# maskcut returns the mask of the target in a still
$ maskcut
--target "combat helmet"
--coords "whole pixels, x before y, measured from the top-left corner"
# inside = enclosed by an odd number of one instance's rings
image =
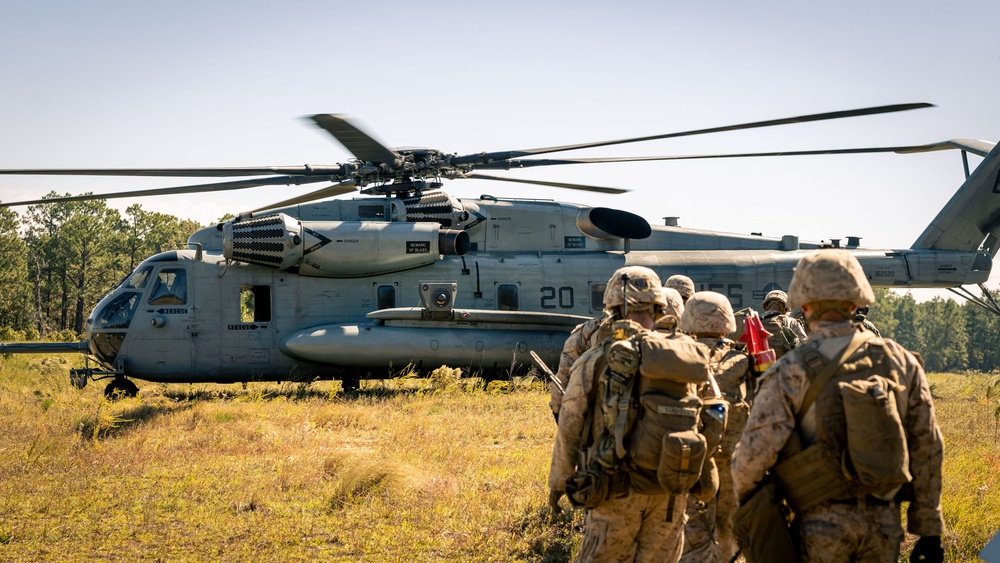
[[[664,284],[665,287],[671,288],[676,290],[684,301],[687,301],[695,292],[695,288],[692,280],[688,277],[683,275],[676,274],[669,277]]]
[[[684,302],[680,294],[676,289],[668,287],[662,287],[658,290],[662,297],[663,305],[663,315],[669,315],[674,317],[679,320],[683,314],[685,307]]]
[[[680,329],[688,333],[701,334],[729,334],[736,331],[736,323],[731,303],[727,297],[719,293],[711,291],[701,291],[695,293],[687,301],[680,322]]]
[[[773,290],[767,293],[761,305],[762,309],[767,309],[767,305],[772,301],[777,301],[783,304],[787,307],[788,303],[788,296],[784,291],[780,290]]]
[[[868,305],[875,301],[874,294],[861,266],[855,256],[846,250],[824,249],[806,255],[798,262],[788,289],[788,306],[794,307],[809,303],[823,301],[846,301],[860,307]]]
[[[627,290],[628,308],[651,309],[658,305],[664,308],[667,304],[660,290],[662,286],[659,276],[651,269],[641,266],[628,266],[616,270],[608,281],[604,296],[604,306],[606,310],[612,310],[622,306],[625,302],[626,288],[627,282]]]

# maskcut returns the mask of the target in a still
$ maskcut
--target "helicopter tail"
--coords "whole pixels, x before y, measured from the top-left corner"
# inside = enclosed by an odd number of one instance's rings
[[[943,144],[962,150],[963,160],[966,164],[967,178],[965,182],[912,245],[911,249],[932,250],[981,251],[989,253],[994,258],[1000,248],[1000,153],[1000,144],[994,145],[985,141],[963,140],[954,140]],[[968,171],[967,152],[986,157],[970,175]]]

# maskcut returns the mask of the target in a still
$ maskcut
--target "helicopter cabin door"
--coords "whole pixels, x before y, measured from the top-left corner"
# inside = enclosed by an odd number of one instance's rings
[[[141,377],[146,373],[151,376],[184,380],[192,376],[194,347],[191,327],[195,312],[195,295],[187,267],[174,263],[157,266],[147,284],[149,288],[139,308],[133,326],[144,327],[142,331],[136,331],[136,338],[129,345],[127,356],[126,371]]]
[[[274,371],[271,361],[276,348],[272,324],[274,319],[274,286],[272,272],[264,269],[249,268],[239,273],[239,285],[232,294],[222,298],[228,301],[224,307],[222,359],[223,371],[228,377],[244,381],[271,376]]]

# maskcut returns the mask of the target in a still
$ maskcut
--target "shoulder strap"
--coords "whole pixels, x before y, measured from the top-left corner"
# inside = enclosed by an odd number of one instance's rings
[[[601,383],[601,379],[606,369],[606,353],[602,353],[595,363],[593,379],[588,394],[588,411],[582,431],[581,440],[581,453],[590,447],[592,443],[597,437],[592,435],[592,431],[595,411],[599,406],[596,402],[598,395],[598,389]],[[605,350],[607,342],[602,344]]]
[[[822,390],[846,359],[859,349],[865,342],[875,336],[868,332],[855,332],[852,338],[836,357],[833,361],[826,362],[818,351],[811,350],[815,354],[805,359],[808,367],[814,369],[818,367],[817,363],[821,364],[822,368],[811,382],[801,405],[796,413],[796,425],[801,425],[802,419]],[[816,357],[820,357],[820,362],[813,361]]]

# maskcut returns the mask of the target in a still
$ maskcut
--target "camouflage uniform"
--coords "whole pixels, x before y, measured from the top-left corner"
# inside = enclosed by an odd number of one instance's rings
[[[791,331],[797,339],[799,345],[806,343],[809,338],[802,323],[798,320],[786,313],[782,314],[778,314],[771,312],[763,314],[762,318],[774,318],[779,325]]]
[[[784,291],[778,290],[772,290],[767,294],[762,302],[762,307],[765,311],[762,316],[762,320],[774,319],[775,323],[788,330],[795,335],[797,341],[796,345],[800,345],[805,344],[808,340],[808,336],[805,329],[804,321],[794,316],[788,312],[787,299],[787,295]],[[781,303],[781,310],[768,309],[768,304]]]
[[[566,390],[570,377],[570,372],[574,363],[583,353],[600,343],[611,334],[611,326],[617,315],[605,311],[596,317],[576,326],[565,342],[561,355],[556,377],[563,389]],[[563,399],[563,392],[559,390],[555,383],[550,383],[550,407],[557,420]]]
[[[670,495],[643,495],[627,490],[589,511],[585,521],[585,533],[577,561],[647,561],[652,562],[677,561],[683,547],[685,495],[676,495],[670,521],[666,521]],[[574,365],[560,411],[559,424],[548,482],[551,491],[564,491],[567,479],[574,471],[581,456],[583,429],[589,412],[599,406],[589,404],[589,396],[600,375],[596,373],[597,365],[604,352],[602,347],[596,347],[583,354]],[[603,427],[601,416],[593,416],[593,435],[598,435]]]
[[[737,448],[733,465],[734,486],[739,498],[746,498],[776,463],[793,432],[797,433],[804,448],[817,442],[817,402],[810,406],[797,428],[795,414],[802,404],[811,382],[799,348],[781,358],[763,377],[746,428]],[[911,533],[937,540],[944,528],[940,505],[943,450],[942,437],[935,420],[933,404],[925,374],[915,357],[894,341],[875,338],[868,342],[884,349],[887,361],[905,389],[896,393],[908,450],[912,489],[907,524]],[[800,549],[804,561],[897,561],[900,543],[904,536],[900,521],[899,506],[895,500],[882,501],[870,495],[862,498],[833,499],[797,514]],[[849,276],[858,282],[856,288],[841,278],[842,286],[827,282],[822,271],[815,278],[804,280],[801,292],[805,297],[799,303],[818,307],[810,327],[812,340],[809,345],[829,360],[836,357],[857,331],[847,316],[841,321],[821,319],[825,299],[865,304],[874,299],[857,260],[843,251],[820,251],[844,253],[816,259],[826,261],[825,267],[839,260],[851,268]],[[861,347],[844,364],[870,361],[869,348]],[[796,270],[796,278],[803,264],[811,255],[803,258]],[[855,296],[841,297],[853,291]]]
[[[583,353],[602,342],[610,336],[613,323],[621,318],[620,309],[614,305],[611,310],[606,310],[596,317],[576,326],[564,344],[556,376],[559,383],[564,391],[568,384],[573,364]],[[673,329],[668,317],[679,318],[683,311],[683,302],[681,296],[673,289],[660,287],[657,291],[656,314],[663,314],[656,328],[667,330]],[[550,406],[557,421],[563,398],[563,393],[555,383],[550,383]],[[608,296],[606,302],[615,303],[615,299]],[[609,287],[614,286],[609,279]]]
[[[738,349],[732,340],[715,336],[698,335],[698,333],[732,333],[735,329],[735,319],[726,297],[708,292],[699,292],[694,300],[689,300],[682,328],[697,335],[696,340],[704,344],[712,351],[711,362],[713,374],[723,396],[729,404],[728,417],[725,434],[719,449],[714,456],[719,471],[719,490],[717,496],[705,503],[689,495],[687,513],[688,521],[685,527],[685,544],[681,561],[687,563],[700,563],[729,562],[737,551],[733,530],[732,517],[737,507],[737,501],[733,487],[731,465],[733,452],[745,425],[750,408],[750,396],[752,392],[751,367],[749,356]],[[715,314],[715,323],[706,317]],[[699,314],[702,318],[692,319],[694,314]],[[716,302],[721,308],[709,307]]]
[[[880,337],[881,333],[873,323],[867,319],[867,306],[856,311],[853,318],[854,323],[859,325],[861,329],[866,331],[871,332]]]
[[[693,563],[720,561],[725,563],[731,560],[737,550],[733,529],[733,516],[738,505],[733,485],[731,465],[734,451],[744,429],[750,409],[751,379],[751,366],[749,356],[737,349],[734,342],[728,339],[696,338],[712,350],[713,372],[722,394],[730,405],[725,433],[720,449],[714,456],[719,472],[720,482],[718,496],[706,503],[698,502],[693,496],[689,498],[688,511],[688,522],[685,529],[685,547],[681,561]]]

